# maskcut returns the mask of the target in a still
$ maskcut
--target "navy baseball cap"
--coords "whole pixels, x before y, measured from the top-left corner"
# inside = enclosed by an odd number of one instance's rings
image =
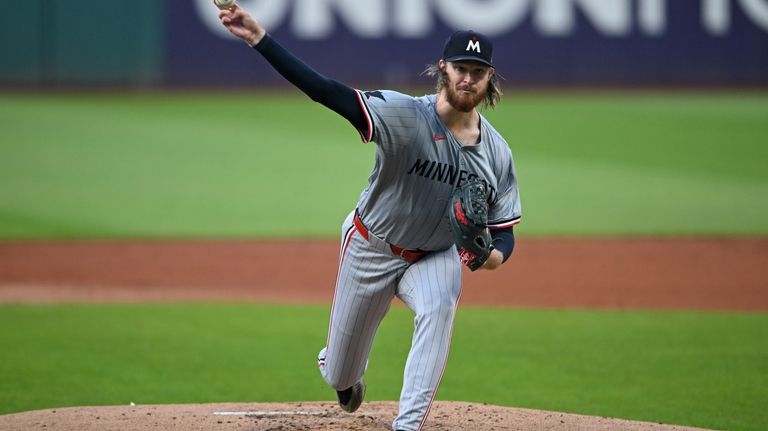
[[[456,31],[449,37],[445,43],[443,51],[443,59],[446,61],[476,61],[487,65],[493,67],[492,60],[493,47],[492,43],[488,37],[474,31],[470,30],[468,31]]]

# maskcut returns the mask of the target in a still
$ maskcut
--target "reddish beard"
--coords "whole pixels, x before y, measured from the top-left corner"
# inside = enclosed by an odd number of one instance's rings
[[[451,85],[446,85],[447,100],[453,108],[461,112],[471,112],[477,105],[481,103],[485,96],[484,92],[464,93],[460,90],[455,89],[455,87]]]

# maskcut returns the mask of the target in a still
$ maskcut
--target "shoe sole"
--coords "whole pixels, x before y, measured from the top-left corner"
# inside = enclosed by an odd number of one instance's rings
[[[349,400],[346,404],[342,404],[339,400],[339,404],[342,409],[343,410],[348,413],[352,413],[359,409],[364,399],[366,388],[366,386],[362,379],[352,386],[352,394]]]

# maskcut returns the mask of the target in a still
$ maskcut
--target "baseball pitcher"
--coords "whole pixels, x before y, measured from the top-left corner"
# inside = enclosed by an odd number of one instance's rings
[[[493,45],[485,35],[471,31],[457,31],[448,37],[439,60],[425,71],[437,79],[436,94],[414,97],[388,90],[361,91],[319,74],[282,47],[250,14],[236,4],[219,12],[220,21],[228,30],[259,52],[282,76],[313,99],[347,119],[360,134],[363,142],[376,142],[375,161],[368,185],[342,225],[339,267],[326,344],[319,353],[318,364],[322,376],[335,391],[341,408],[350,413],[356,411],[363,401],[366,386],[363,380],[374,336],[394,297],[400,298],[415,315],[415,327],[403,379],[398,415],[392,424],[395,431],[416,431],[424,426],[447,360],[454,318],[461,291],[462,263],[472,270],[497,268],[510,257],[514,246],[513,226],[521,220],[521,209],[516,173],[509,145],[478,110],[478,106],[494,107],[502,95],[492,61]]]

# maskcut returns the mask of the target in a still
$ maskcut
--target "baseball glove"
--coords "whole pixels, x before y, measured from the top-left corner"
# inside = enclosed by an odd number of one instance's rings
[[[481,267],[488,258],[493,248],[490,234],[487,228],[488,213],[487,192],[485,183],[475,177],[454,190],[451,200],[450,211],[450,224],[453,235],[462,263],[468,266],[473,272]]]

